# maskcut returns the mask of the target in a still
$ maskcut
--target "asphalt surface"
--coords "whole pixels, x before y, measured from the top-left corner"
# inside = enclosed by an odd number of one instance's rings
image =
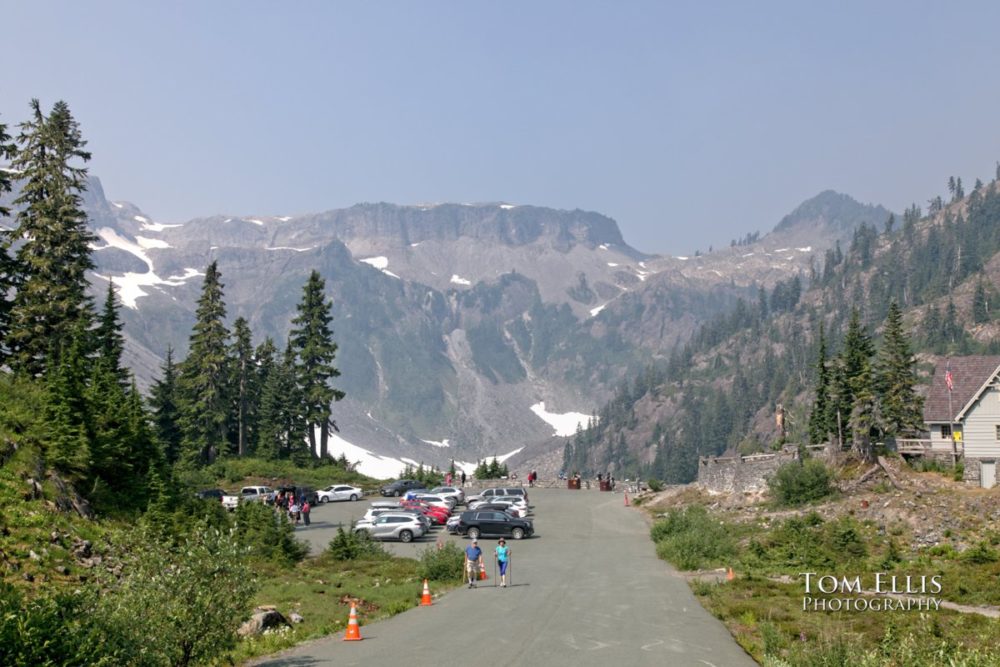
[[[622,494],[532,488],[530,495],[535,514],[536,537],[519,541],[507,540],[511,550],[511,587],[495,589],[492,568],[493,539],[480,539],[491,580],[471,590],[462,586],[439,598],[432,607],[419,607],[386,620],[361,627],[362,642],[343,642],[341,633],[253,663],[273,667],[311,667],[323,665],[404,665],[417,667],[454,663],[560,667],[627,665],[739,667],[756,663],[738,646],[721,623],[699,605],[684,580],[656,555],[640,510],[625,508]],[[297,536],[322,549],[336,531],[337,524],[363,514],[369,502],[324,504],[314,512],[312,527],[297,529]],[[439,535],[467,545],[465,538],[448,538],[440,528],[419,544],[387,544],[393,552],[411,556],[435,543]]]

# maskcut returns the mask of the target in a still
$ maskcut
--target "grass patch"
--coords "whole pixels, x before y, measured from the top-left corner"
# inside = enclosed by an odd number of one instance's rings
[[[699,583],[691,588],[706,609],[724,622],[738,643],[762,665],[799,667],[882,666],[951,665],[973,667],[1000,665],[1000,657],[984,648],[982,637],[995,637],[1000,630],[1000,621],[979,616],[942,611],[925,613],[909,612],[832,612],[802,611],[803,586],[801,582],[781,583],[757,577],[751,577],[720,584]]]
[[[285,615],[295,611],[305,619],[287,630],[242,641],[232,658],[236,663],[291,647],[300,642],[342,632],[346,627],[351,599],[358,599],[359,624],[363,625],[407,610],[419,604],[422,588],[419,562],[412,559],[385,556],[337,562],[328,552],[316,558],[306,560],[291,568],[269,565],[258,573],[260,588],[255,600],[257,605],[273,605]],[[452,587],[446,583],[435,587],[435,593]]]

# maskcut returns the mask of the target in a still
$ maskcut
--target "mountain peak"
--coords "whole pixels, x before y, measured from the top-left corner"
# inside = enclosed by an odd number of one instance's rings
[[[863,204],[848,195],[831,190],[824,190],[815,196],[804,201],[777,224],[772,233],[780,238],[782,243],[802,243],[816,247],[831,246],[838,241],[846,242],[850,239],[855,229],[863,223],[875,226],[879,230],[892,213],[881,205]]]

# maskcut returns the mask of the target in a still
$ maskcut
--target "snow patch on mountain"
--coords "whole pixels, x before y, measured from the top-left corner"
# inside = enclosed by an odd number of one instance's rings
[[[316,246],[312,246],[304,248],[287,247],[284,246],[280,247],[268,247],[267,250],[286,250],[298,252],[305,252],[310,250],[315,249]]]
[[[582,427],[586,427],[592,415],[576,412],[558,413],[554,413],[546,411],[544,402],[540,402],[531,406],[531,411],[548,424],[553,427],[557,436],[571,436],[575,434],[578,424]]]
[[[373,257],[361,259],[359,261],[370,265],[393,278],[400,279],[400,277],[387,269],[389,262],[388,258],[384,256],[376,256],[378,257]]]
[[[388,457],[380,456],[349,442],[338,435],[330,433],[328,441],[328,451],[335,459],[343,453],[349,462],[357,464],[357,470],[366,475],[377,478],[396,478],[406,466],[405,460]],[[317,429],[316,438],[317,444],[319,441],[319,429]]]
[[[262,226],[265,224],[262,220],[254,218],[248,218],[244,221],[260,226]]]
[[[160,232],[165,229],[170,228],[181,227],[181,224],[170,224],[156,223],[146,222],[141,225],[141,229],[144,231]]]
[[[422,439],[422,441],[433,446],[437,447],[446,448],[444,447],[450,447],[449,439],[445,439],[441,441],[435,441]]]
[[[145,248],[168,247],[163,241],[138,237],[136,244],[121,236],[112,228],[104,227],[98,230],[98,235],[107,245],[127,252],[143,261],[149,269],[143,273],[128,272],[121,276],[105,276],[97,274],[100,278],[113,281],[123,304],[127,307],[137,309],[137,298],[149,295],[143,288],[161,285],[178,286],[193,277],[204,274],[188,267],[184,274],[171,277],[165,280],[156,275],[152,261],[145,252]],[[143,245],[144,241],[151,245]]]
[[[456,274],[452,274],[450,281],[451,283],[456,284],[467,286],[471,285],[471,281],[466,279],[462,278]]]
[[[154,249],[158,248],[163,249],[172,247],[166,242],[160,239],[156,239],[140,236],[136,236],[136,241],[141,248],[146,249]]]
[[[603,310],[607,304],[603,304],[599,306],[594,308],[589,311],[591,316],[593,317],[595,316]]]

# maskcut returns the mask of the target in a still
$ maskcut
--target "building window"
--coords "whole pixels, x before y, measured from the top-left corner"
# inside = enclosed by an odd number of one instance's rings
[[[995,426],[996,432],[996,437],[999,442],[1000,440],[1000,424],[999,424]]]
[[[951,425],[941,425],[941,435],[942,439],[950,439],[952,434]]]

